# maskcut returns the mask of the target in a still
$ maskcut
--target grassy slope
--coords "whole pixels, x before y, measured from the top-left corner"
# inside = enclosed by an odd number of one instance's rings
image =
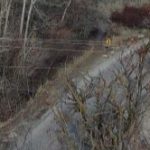
[[[1,126],[3,130],[4,128],[2,127],[8,127],[12,126],[12,129],[16,124],[16,122],[14,121],[20,122],[20,119],[28,118],[29,117],[35,113],[35,116],[39,116],[37,115],[40,114],[41,110],[41,106],[43,106],[42,110],[43,109],[47,108],[46,109],[50,106],[53,106],[55,103],[55,98],[56,100],[58,95],[57,92],[57,87],[58,89],[62,80],[62,76],[64,75],[64,69],[60,70],[62,71],[58,71],[58,76],[56,77],[57,82],[52,83],[51,81],[47,81],[44,85],[41,86],[37,92],[36,96],[29,102],[29,104],[25,110],[21,111],[15,118],[13,121],[11,120],[3,124],[0,124],[0,128]],[[90,50],[89,52],[84,54],[79,58],[76,59],[73,64],[69,64],[65,69],[69,72],[74,74],[74,71],[77,75],[79,70],[78,71],[78,66],[85,66],[86,68],[87,64],[86,61],[90,62],[91,60],[91,59],[95,58],[95,56]],[[108,4],[101,3],[99,7],[100,7],[100,11],[107,12],[105,13],[109,16],[111,11],[122,7],[124,5],[117,0],[114,1],[116,2],[111,4],[107,3]],[[132,34],[127,28],[127,31],[129,31],[129,36],[134,34]],[[143,0],[142,3],[148,2],[148,0]],[[104,54],[103,56],[105,57]],[[11,125],[9,124],[12,123]],[[134,4],[136,4],[135,2]],[[35,103],[36,101],[36,105]],[[82,64],[84,65],[81,65]]]

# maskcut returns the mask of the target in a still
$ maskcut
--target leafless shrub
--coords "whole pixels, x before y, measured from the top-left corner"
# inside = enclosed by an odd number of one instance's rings
[[[147,101],[148,93],[147,89],[149,82],[146,77],[147,71],[144,65],[146,56],[148,52],[149,47],[144,47],[139,50],[137,54],[133,53],[130,57],[128,56],[123,58],[121,57],[119,66],[114,66],[114,71],[103,72],[102,71],[98,77],[89,77],[83,78],[84,89],[74,81],[66,77],[66,89],[67,93],[65,97],[65,104],[70,108],[66,112],[66,107],[61,109],[57,111],[56,115],[61,129],[59,133],[59,137],[65,146],[66,149],[81,149],[104,150],[124,150],[139,149],[143,149],[140,139],[140,130],[142,118],[144,111],[144,106],[148,104]],[[108,80],[106,73],[110,74],[110,80]]]

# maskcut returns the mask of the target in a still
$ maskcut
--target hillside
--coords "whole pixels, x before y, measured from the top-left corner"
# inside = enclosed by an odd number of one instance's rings
[[[64,144],[64,149],[82,149],[100,149],[129,150],[134,148],[148,150],[149,145],[140,134],[141,126],[135,126],[143,116],[142,108],[149,104],[147,99],[148,95],[149,75],[148,71],[149,63],[149,50],[150,4],[148,0],[130,2],[129,0],[125,2],[117,0],[110,1],[96,0],[22,0],[2,0],[0,3],[0,41],[1,45],[0,56],[0,150],[28,149],[35,150],[38,148],[43,150],[56,149]],[[115,116],[111,118],[104,114],[101,119],[96,121],[89,113],[88,110],[93,115],[107,111],[110,115],[114,114]],[[45,131],[55,129],[55,125],[57,129],[56,132],[52,131],[53,140],[49,140]],[[118,116],[127,112],[130,117],[120,119]],[[59,131],[62,132],[57,141],[53,139]],[[144,134],[148,129],[148,125],[144,122]],[[78,121],[86,126],[74,126]],[[104,102],[99,105],[94,101],[97,99]],[[95,105],[99,106],[98,112],[92,109]],[[125,104],[118,99],[124,99],[130,102]],[[129,142],[130,148],[125,146],[125,142]],[[68,105],[68,101],[73,105],[71,109]],[[30,128],[31,137],[27,135]],[[99,121],[102,121],[102,127],[99,126]],[[104,101],[106,95],[109,100]],[[92,125],[99,127],[96,130]],[[118,128],[115,134],[114,128]],[[127,96],[122,94],[127,92]],[[108,126],[109,130],[103,126]],[[33,147],[29,146],[32,142]],[[91,103],[88,101],[94,99]],[[144,98],[144,102],[140,101]],[[69,110],[72,115],[70,117]],[[102,72],[102,75],[97,72]],[[121,124],[118,124],[120,120]]]

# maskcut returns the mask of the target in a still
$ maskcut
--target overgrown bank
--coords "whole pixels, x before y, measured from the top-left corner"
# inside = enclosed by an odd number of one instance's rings
[[[84,0],[80,1],[70,1],[70,4],[67,0],[59,1],[61,0],[48,2],[50,1],[47,0],[44,1],[36,0],[27,1],[29,0],[20,1],[16,0],[15,1],[7,0],[0,2],[2,23],[0,25],[1,28],[0,33],[2,39],[1,41],[0,64],[0,84],[1,82],[0,91],[0,98],[1,96],[0,105],[0,121],[5,121],[6,120],[15,113],[19,111],[21,107],[25,105],[29,98],[29,97],[34,96],[39,85],[43,84],[45,80],[52,76],[58,68],[63,66],[63,63],[72,59],[76,56],[82,54],[83,50],[90,49],[88,42],[91,30],[94,28],[99,29],[99,20],[101,19],[101,15],[97,9],[97,2],[89,0],[87,1]]]
[[[88,42],[88,38],[93,40],[97,37],[99,41],[106,36],[107,31],[110,33],[109,27],[110,23],[108,17],[100,6],[108,6],[109,4],[114,5],[110,2],[102,2],[95,0],[68,1],[66,0],[61,1],[59,0],[50,2],[47,0],[42,1],[38,0],[25,0],[23,1],[15,0],[0,1],[1,11],[1,21],[0,28],[1,26],[0,34],[3,39],[1,42],[2,45],[0,55],[0,84],[1,82],[0,91],[1,102],[0,113],[0,120],[4,121],[20,110],[26,103],[30,97],[34,96],[39,86],[44,83],[46,79],[53,75],[57,69],[61,67],[65,61],[71,60],[74,56],[82,54],[83,50],[89,49],[92,47]]]

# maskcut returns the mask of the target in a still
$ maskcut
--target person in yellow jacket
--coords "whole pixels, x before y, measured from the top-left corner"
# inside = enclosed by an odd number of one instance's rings
[[[111,46],[112,46],[112,38],[110,37],[106,37],[104,43],[105,47],[107,47],[107,48]]]

